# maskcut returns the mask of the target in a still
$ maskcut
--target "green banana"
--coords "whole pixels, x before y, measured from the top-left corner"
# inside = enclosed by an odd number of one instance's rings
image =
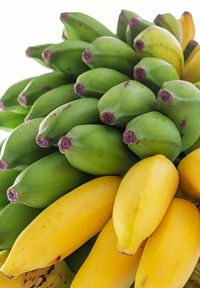
[[[43,118],[37,118],[24,123],[15,128],[5,141],[1,150],[0,161],[0,170],[5,171],[12,168],[20,170],[24,169],[25,167],[29,165],[33,162],[46,155],[52,151],[52,149],[41,149],[35,142],[35,138],[38,132],[39,126]]]
[[[0,111],[0,128],[3,129],[12,129],[16,128],[16,127],[24,122],[24,115],[22,114],[17,113],[7,110],[3,111]]]
[[[94,97],[99,98],[108,90],[112,87],[116,85],[129,79],[127,76],[113,69],[107,68],[95,68],[85,72],[78,76],[78,77],[74,86],[74,90],[76,94],[85,97]]]
[[[196,41],[192,39],[192,40],[189,41],[185,49],[184,50],[184,60],[186,61],[189,56],[195,48],[196,47],[200,44]]]
[[[18,101],[20,105],[25,107],[29,105],[32,105],[41,95],[47,91],[65,84],[70,83],[70,79],[61,73],[57,71],[53,71],[55,72],[50,72],[36,77],[32,80],[29,83],[24,89],[18,96]]]
[[[3,110],[14,110],[15,112],[19,111],[19,113],[22,113],[27,114],[28,111],[27,108],[21,107],[18,102],[17,99],[18,96],[25,88],[30,82],[33,78],[33,77],[18,82],[9,87],[5,92],[1,98],[0,103],[0,109]]]
[[[99,115],[97,107],[98,100],[95,98],[84,98],[76,100],[64,104],[54,110],[49,114],[46,117],[41,123],[39,127],[39,131],[37,136],[36,141],[39,146],[43,148],[49,147],[57,143],[59,139],[67,133],[71,129],[75,126],[83,124],[98,123],[99,121]]]
[[[74,84],[66,84],[53,89],[49,91],[48,91],[39,97],[33,104],[30,110],[25,119],[25,121],[36,118],[43,117],[47,116],[50,112],[58,107],[63,104],[70,101],[80,98],[79,96],[74,93]]]
[[[128,144],[129,149],[130,149],[141,159],[154,155],[159,154],[163,154],[173,162],[181,152],[181,138],[178,130],[173,121],[164,115],[156,111],[147,113],[143,114],[133,119],[127,124],[126,129],[123,134],[123,139],[124,143]]]
[[[19,174],[14,183],[7,191],[8,198],[11,203],[22,203],[27,205],[33,207],[39,208],[47,206],[58,198],[89,179],[88,175],[78,170],[70,165],[67,160],[62,154],[58,152],[54,152],[40,159],[29,166]]]
[[[171,13],[166,13],[164,14],[158,14],[154,20],[154,23],[159,26],[166,29],[170,32],[176,37],[180,44],[182,41],[182,27],[180,21],[174,17]]]
[[[47,44],[39,45],[35,46],[31,46],[26,49],[26,56],[34,59],[39,63],[44,66],[48,68],[52,69],[51,65],[49,65],[43,60],[42,56],[42,52],[46,49],[51,45],[52,45],[52,43],[50,44],[51,43]]]
[[[136,63],[138,61],[138,57],[134,50],[126,43],[119,39],[109,36],[101,36],[94,40],[84,52],[83,51],[82,57],[83,61],[91,68],[95,68],[102,67],[111,68],[123,73],[131,77],[133,72],[133,67]]]
[[[180,44],[173,34],[167,30],[161,27],[155,25],[148,28],[138,34],[134,41],[134,47],[137,53],[139,58],[149,57],[153,57],[160,58],[173,65],[177,71],[180,76],[183,70],[184,62],[184,58],[182,49]]]
[[[165,61],[159,58],[151,57],[145,57],[139,62],[134,66],[134,75],[133,73],[134,79],[135,79],[141,82],[150,88],[155,93],[159,92],[158,91],[161,87],[164,82],[172,80],[178,80],[180,79],[178,74],[176,70],[172,65]]]
[[[118,126],[125,127],[126,123],[136,116],[155,109],[156,98],[152,91],[141,83],[137,81],[133,80],[129,80],[126,82],[124,82],[117,85],[108,90],[101,98],[98,103],[98,107],[100,118],[102,122],[108,125]]]
[[[9,203],[7,196],[7,190],[14,182],[14,181],[20,172],[12,169],[6,172],[0,171],[0,209],[1,209],[6,205]]]
[[[0,211],[0,248],[3,249],[10,249],[18,236],[31,221],[43,210],[34,208],[21,204],[16,204],[14,205],[10,203],[6,206]]]
[[[78,75],[88,70],[88,68],[82,60],[81,58],[82,54],[83,51],[88,47],[89,43],[79,40],[66,40],[62,42],[57,44],[52,45],[47,49],[43,51],[42,55],[45,62],[64,74],[68,78],[73,81],[75,80]]]
[[[77,12],[64,12],[66,13],[61,13],[60,18],[63,23],[65,27],[65,29],[68,39],[73,40],[81,40],[89,42],[91,42],[100,36],[114,36],[113,33],[102,24],[94,18],[83,13]]]
[[[126,41],[132,48],[133,46],[133,42],[136,36],[141,32],[147,28],[153,25],[155,25],[154,24],[139,17],[134,17],[129,19],[128,24],[126,30]]]
[[[125,10],[121,10],[121,13],[119,14],[117,26],[117,34],[120,40],[121,39],[122,41],[126,41],[126,31],[128,23],[128,21],[132,18],[139,18],[141,17],[137,14],[131,11]]]
[[[199,131],[200,123],[200,92],[198,88],[193,84],[189,82],[181,80],[174,80],[172,81],[168,81],[163,84],[157,96],[157,109],[164,114],[171,118],[176,125],[179,130],[181,136],[182,144],[182,151],[186,150],[192,146],[200,136],[200,129]]]
[[[69,162],[75,167],[80,170],[91,174],[98,175],[119,175],[124,173],[137,161],[133,154],[129,151],[125,145],[122,140],[122,136],[121,132],[112,127],[108,127],[103,125],[88,124],[90,125],[83,125],[77,126],[71,129],[68,134],[60,139],[58,146],[61,153],[64,153]]]

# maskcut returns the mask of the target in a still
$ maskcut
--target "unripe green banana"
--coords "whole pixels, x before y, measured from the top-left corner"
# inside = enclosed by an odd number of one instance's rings
[[[141,159],[154,155],[159,154],[163,154],[173,162],[181,152],[181,138],[178,130],[173,121],[164,115],[156,111],[147,113],[143,114],[133,119],[127,124],[126,129],[123,134],[123,139],[124,143],[128,144],[129,149],[130,149]]]
[[[116,85],[129,79],[127,76],[113,69],[107,68],[95,68],[82,73],[76,80],[76,82],[74,86],[74,90],[76,94],[85,97],[92,97],[99,98],[108,90],[112,87]]]
[[[140,58],[149,57],[153,57],[160,58],[166,61],[174,66],[180,76],[181,76],[184,64],[184,58],[182,49],[178,41],[173,34],[172,34],[167,30],[163,28],[156,26],[151,26],[143,31],[135,38],[134,43],[134,47],[137,53]]]
[[[0,211],[0,248],[3,249],[10,249],[18,236],[22,231],[42,210],[40,209],[33,208],[22,204],[16,204],[14,205],[10,203],[6,206]]]
[[[77,12],[64,12],[66,13],[61,13],[60,18],[64,25],[67,36],[68,39],[73,40],[81,40],[89,42],[91,42],[100,36],[114,36],[113,33],[102,24],[94,18],[83,13]]]
[[[7,110],[3,111],[0,111],[0,129],[12,129],[16,128],[16,127],[24,122],[24,117],[25,115],[17,113]]]
[[[129,121],[134,117],[143,113],[151,111],[155,109],[156,100],[155,96],[152,91],[141,83],[137,81],[133,80],[129,80],[117,85],[108,90],[101,98],[98,103],[98,108],[100,116],[101,121],[107,125],[118,126],[124,127],[128,121]]]
[[[20,172],[13,169],[12,169],[6,172],[4,172],[0,171],[0,210],[9,203],[7,196],[7,190],[14,182],[17,176]]]
[[[88,70],[88,68],[82,60],[81,58],[82,56],[82,52],[88,47],[89,43],[79,40],[66,40],[60,43],[51,45],[48,49],[44,50],[42,55],[44,60],[47,64],[49,64],[57,70],[61,72],[65,75],[71,80],[74,81],[78,75]]]
[[[134,50],[130,46],[119,39],[113,37],[107,36],[101,36],[92,42],[87,49],[83,52],[82,57],[83,61],[91,68],[105,67],[114,69],[127,75],[132,76],[133,71],[133,67],[136,63],[138,61],[138,57]]]
[[[178,80],[180,79],[178,74],[175,68],[169,63],[159,58],[151,57],[145,57],[139,62],[134,66],[134,75],[133,73],[134,79],[135,79],[141,82],[150,88],[155,93],[159,92],[158,91],[161,87],[164,82],[172,80]]]
[[[131,165],[136,162],[136,158],[131,153],[123,142],[121,132],[112,127],[109,127],[101,125],[89,124],[91,125],[83,125],[77,126],[71,129],[68,134],[60,139],[58,146],[61,153],[64,153],[69,162],[75,167],[80,170],[91,174],[98,175],[119,175],[125,173],[129,169]]]
[[[84,98],[76,100],[64,104],[54,110],[49,114],[46,117],[41,123],[39,127],[39,131],[37,136],[36,141],[39,146],[43,148],[49,147],[57,143],[61,137],[65,135],[71,129],[75,126],[83,124],[98,123],[99,121],[99,115],[97,107],[98,100],[95,98]]]
[[[18,96],[30,82],[33,78],[29,78],[24,80],[23,80],[16,83],[9,87],[6,91],[1,98],[0,103],[0,109],[3,110],[13,110],[17,113],[19,109],[19,113],[25,114],[27,114],[28,111],[27,108],[21,107],[18,102],[17,99]],[[23,112],[24,110],[24,113]]]
[[[195,48],[199,45],[197,41],[193,40],[190,40],[187,45],[185,49],[184,50],[184,60],[186,61],[187,59]]]
[[[141,32],[147,28],[153,25],[155,25],[154,24],[139,17],[134,17],[129,19],[126,30],[126,41],[131,47],[133,46],[133,42],[136,36]]]
[[[194,144],[200,135],[200,129],[199,131],[200,123],[200,92],[198,88],[193,84],[189,82],[181,80],[175,80],[171,81],[168,81],[163,84],[157,96],[157,109],[170,118],[176,125],[179,130],[181,136],[182,144],[182,151],[186,150]]]
[[[42,56],[42,52],[46,49],[51,45],[52,45],[52,43],[50,44],[51,43],[47,44],[39,45],[35,46],[31,46],[26,49],[26,56],[34,59],[39,63],[44,66],[48,68],[52,69],[51,65],[48,65],[44,60]]]
[[[182,27],[180,21],[174,17],[171,13],[166,13],[164,14],[158,14],[154,20],[154,23],[159,26],[166,29],[170,32],[176,37],[180,44],[182,41]]]
[[[74,93],[74,84],[66,84],[53,89],[49,91],[48,91],[39,97],[33,104],[30,110],[25,119],[25,121],[36,118],[43,117],[47,116],[49,113],[61,105],[67,102],[80,98],[79,96]]]
[[[12,168],[20,170],[24,169],[24,168],[40,158],[46,155],[52,151],[52,149],[41,149],[35,142],[35,138],[38,132],[39,126],[43,118],[37,118],[24,123],[19,126],[13,130],[11,134],[7,137],[6,141],[5,141],[1,150],[0,161],[0,170],[5,171]]]
[[[32,105],[41,95],[47,91],[65,84],[70,83],[71,80],[68,78],[63,74],[57,71],[47,73],[36,77],[28,83],[28,84],[24,89],[18,96],[18,101],[20,105],[25,107],[29,105]]]
[[[118,36],[121,40],[126,41],[126,30],[128,23],[128,21],[132,18],[139,18],[141,17],[137,14],[131,11],[125,10],[121,10],[121,13],[119,14],[117,26],[117,34]]]
[[[66,158],[62,154],[58,152],[54,152],[33,163],[20,173],[16,179],[14,183],[7,191],[8,198],[11,203],[22,203],[27,205],[33,207],[39,208],[47,206],[66,193],[83,183],[89,179],[88,175],[78,170],[69,164]]]

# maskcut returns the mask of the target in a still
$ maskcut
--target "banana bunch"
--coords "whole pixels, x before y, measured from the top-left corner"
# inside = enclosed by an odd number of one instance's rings
[[[200,288],[200,100],[200,47],[195,38],[195,28],[192,14],[184,11],[179,20],[170,13],[158,14],[152,22],[131,11],[122,10],[118,18],[116,35],[93,17],[79,12],[64,12],[59,16],[64,28],[61,42],[31,46],[26,49],[26,56],[33,59],[51,71],[19,81],[8,88],[0,99],[0,129],[9,131],[9,135],[0,143],[0,287],[56,288]]]

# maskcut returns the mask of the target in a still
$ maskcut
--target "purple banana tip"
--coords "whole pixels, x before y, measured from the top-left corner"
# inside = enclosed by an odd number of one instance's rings
[[[65,22],[67,19],[69,15],[70,14],[65,12],[60,14],[60,18],[61,22]]]
[[[62,153],[70,151],[73,147],[71,139],[65,136],[61,138],[58,143],[58,147],[60,152]]]
[[[138,68],[135,68],[133,76],[135,79],[145,79],[146,77],[146,73],[145,69],[141,67],[136,67]]]
[[[5,106],[3,102],[4,101],[0,101],[0,108],[1,110],[5,110]]]
[[[115,117],[113,113],[109,112],[102,112],[100,117],[101,121],[107,125],[113,125],[111,124],[115,121]]]
[[[161,102],[167,103],[171,103],[173,100],[173,95],[167,90],[164,89],[162,90],[158,93],[157,100]]]
[[[26,50],[26,56],[30,57],[31,52],[31,48],[29,46]]]
[[[123,134],[123,142],[126,144],[133,144],[137,142],[137,138],[134,132],[130,130],[125,130]]]
[[[5,160],[0,160],[0,170],[4,172],[8,171],[9,167],[9,165],[7,161]]]
[[[144,48],[144,42],[142,40],[138,40],[134,43],[134,47],[136,51],[142,51]]]
[[[36,136],[36,141],[37,145],[41,147],[42,148],[47,148],[48,147],[48,143],[52,140],[50,137],[46,137]]]
[[[91,61],[93,57],[93,55],[89,50],[85,50],[82,55],[82,60],[86,63]]]
[[[50,50],[44,50],[42,53],[43,60],[47,63],[49,63],[49,62],[51,59],[51,54]]]
[[[80,96],[82,96],[84,94],[85,90],[85,89],[84,85],[80,83],[76,83],[74,86],[74,90],[75,94],[76,94]]]
[[[8,199],[11,203],[14,203],[18,200],[19,196],[18,192],[13,188],[9,188],[7,191],[7,195]]]
[[[21,106],[26,107],[27,105],[27,97],[25,95],[21,95],[21,93],[18,97],[18,101]]]

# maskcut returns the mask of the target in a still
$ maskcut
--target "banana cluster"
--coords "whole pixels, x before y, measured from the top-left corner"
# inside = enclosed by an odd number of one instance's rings
[[[60,19],[64,26],[62,42],[27,47],[26,55],[48,68],[50,72],[20,81],[9,87],[0,100],[0,127],[9,131],[9,135],[0,145],[0,287],[57,288],[200,288],[200,116],[200,51],[199,45],[195,39],[195,29],[192,15],[185,11],[179,20],[169,13],[158,14],[151,23],[132,11],[122,10],[117,22],[117,34],[113,33],[102,24],[88,15],[76,12],[62,13]]]

